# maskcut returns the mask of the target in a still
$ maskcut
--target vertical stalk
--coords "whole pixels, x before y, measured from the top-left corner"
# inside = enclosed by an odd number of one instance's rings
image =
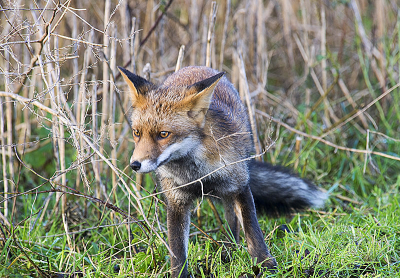
[[[61,184],[66,185],[67,182],[65,170],[66,170],[65,156],[64,125],[58,121],[58,128],[59,129],[58,133],[59,135],[57,139],[58,143],[59,152],[60,170],[62,174],[61,177]],[[57,76],[53,79],[55,80],[60,80],[60,69],[59,58],[60,60],[59,54],[58,39],[55,35],[54,39],[55,53],[55,60],[56,72]],[[56,103],[60,111],[63,106],[62,98],[61,96],[63,93],[60,82],[58,81],[55,88],[56,94]],[[63,204],[66,205],[66,197],[64,194],[63,199]],[[56,124],[55,127],[57,128]]]
[[[136,61],[135,54],[135,49],[136,41],[140,41],[138,40],[136,40],[136,18],[134,17],[132,17],[131,22],[132,20],[132,24],[130,36],[130,56],[131,62],[130,67],[130,71],[134,73],[136,72],[136,64],[135,59]],[[130,98],[125,98],[128,99]]]
[[[283,33],[284,39],[287,45],[287,52],[289,64],[291,68],[293,68],[295,63],[294,60],[294,56],[292,43],[291,32],[291,16],[293,16],[289,0],[281,0],[282,8],[283,31]]]
[[[257,48],[256,53],[256,66],[257,78],[259,82],[261,81],[264,74],[263,73],[264,65],[267,59],[266,58],[267,51],[266,46],[266,42],[265,44],[266,37],[264,34],[264,22],[263,18],[264,10],[264,5],[262,0],[258,0],[257,7],[256,12],[257,10],[257,22],[256,31],[257,33],[256,38],[257,43],[256,48]]]
[[[4,195],[4,199],[8,198],[8,184],[7,165],[6,151],[5,132],[5,114],[3,110],[3,104],[5,107],[5,102],[3,97],[0,97],[0,134],[1,146],[2,164],[3,178],[4,190],[3,188]],[[3,205],[3,213],[6,218],[8,215],[8,203],[6,200]]]
[[[110,132],[111,154],[111,160],[114,166],[118,165],[117,164],[117,146],[116,142],[115,123],[116,96],[114,95],[117,93],[114,89],[115,84],[114,83],[113,70],[117,69],[116,68],[116,39],[115,39],[117,32],[116,26],[114,24],[110,27],[113,39],[111,41],[110,60],[109,58],[110,64],[111,69],[109,78],[110,82],[110,109],[109,113],[110,117]],[[117,178],[116,174],[113,170],[112,173],[112,188],[114,199],[114,203],[116,199]]]
[[[110,14],[111,4],[111,0],[105,0],[104,22],[103,47],[104,56],[103,65],[103,75],[102,106],[102,111],[101,130],[105,130],[108,120],[109,102],[108,97],[109,91],[108,82],[109,75],[108,68],[108,64],[107,60],[109,55],[108,54],[109,37],[108,36],[108,27]],[[104,138],[100,138],[100,152],[103,153],[104,151]]]
[[[9,159],[8,164],[9,174],[8,178],[10,182],[10,188],[6,188],[8,192],[14,192],[14,163],[12,146],[13,144],[13,131],[14,127],[13,122],[13,103],[9,97],[5,97],[6,107],[6,117],[7,139],[7,151]],[[5,91],[7,92],[11,91],[9,75],[10,71],[9,56],[9,47],[6,47],[5,52],[5,56],[6,60],[5,67],[6,72],[5,79]],[[8,214],[8,207],[6,211]],[[7,214],[4,215],[7,216]]]
[[[198,8],[197,1],[195,0],[189,0],[191,1],[190,10],[190,29],[192,44],[192,48],[190,64],[195,65],[199,64],[199,62],[197,58],[199,55],[197,55],[198,50],[199,38],[199,19],[200,13],[198,12]]]
[[[253,106],[252,106],[249,88],[247,80],[246,72],[244,62],[241,53],[239,53],[238,58],[239,59],[238,64],[239,62],[240,77],[239,81],[241,85],[240,86],[240,87],[243,91],[244,97],[245,95],[245,100],[248,110],[250,122],[253,138],[253,140],[257,155],[261,154],[261,146],[258,137],[256,122],[255,117],[255,110]],[[258,155],[257,160],[262,161],[262,157]]]
[[[378,46],[378,50],[381,54],[378,60],[380,69],[381,69],[381,78],[379,78],[379,82],[382,90],[384,91],[386,90],[386,86],[385,82],[386,78],[386,71],[385,69],[386,67],[384,46],[385,24],[385,7],[384,9],[385,4],[385,0],[376,0],[375,3],[375,11],[376,15],[375,16],[377,28],[376,29],[377,42]]]
[[[209,25],[207,39],[206,61],[206,65],[207,67],[211,67],[211,58],[212,52],[211,54],[212,48],[212,43],[214,36],[214,30],[216,18],[217,8],[218,6],[214,0],[211,4],[211,9],[209,19]]]
[[[202,34],[202,38],[201,42],[202,42],[201,48],[201,52],[200,57],[204,57],[201,61],[202,64],[206,65],[206,60],[207,50],[206,52],[207,44],[207,27],[208,25],[207,20],[207,16],[203,14],[202,27],[203,32]]]
[[[79,91],[78,106],[76,118],[77,124],[79,128],[84,132],[86,128],[86,124],[85,121],[87,113],[86,114],[87,109],[86,82],[89,61],[90,59],[91,48],[89,46],[84,53],[83,62],[80,81],[79,86]],[[83,139],[82,136],[78,135],[79,139],[79,142],[77,142],[78,160],[81,160],[78,170],[79,174],[77,175],[76,182],[76,186],[78,189],[82,178],[84,185],[84,193],[90,187],[89,182],[87,176],[85,163],[82,161],[87,157],[86,150],[86,144]],[[92,41],[93,31],[89,35],[89,41]]]
[[[128,35],[130,30],[129,26],[131,21],[130,18],[129,14],[128,1],[121,1],[121,6],[119,10],[120,11],[121,19],[121,26],[120,31],[122,35],[123,40],[122,44],[122,48],[123,50],[122,55],[124,63],[125,63],[131,59],[129,48],[129,42]],[[132,25],[131,31],[133,27],[134,28]],[[134,24],[134,22],[131,23]],[[112,70],[114,70],[113,67]],[[132,64],[133,60],[131,63]]]
[[[224,58],[224,54],[226,41],[228,25],[229,21],[231,4],[231,0],[226,0],[226,7],[224,25],[222,37],[220,53],[219,67],[219,71],[222,71],[223,64]]]
[[[73,91],[74,101],[77,101],[79,97],[79,88],[78,84],[79,80],[78,78],[79,74],[78,73],[79,71],[78,58],[74,58],[76,59],[73,59]],[[75,15],[72,15],[72,38],[77,38],[78,36],[78,26],[77,19]],[[73,52],[77,54],[78,48],[78,42],[73,43]],[[76,116],[79,109],[79,108],[75,102],[74,109],[74,113]],[[79,5],[79,1],[78,0],[77,5]]]
[[[321,9],[320,13],[321,17],[321,27],[320,31],[321,39],[321,54],[322,58],[321,62],[322,82],[322,87],[324,94],[327,90],[327,72],[326,67],[327,69],[326,56],[326,25],[325,8],[323,3],[321,3]],[[327,128],[329,128],[332,124],[330,120],[329,107],[328,99],[326,97],[324,100],[324,111],[326,122]]]
[[[31,127],[29,117],[29,109],[21,109],[24,107],[20,105],[17,109],[19,111],[21,115],[16,118],[21,117],[21,124],[23,127],[21,131],[20,130],[20,134],[18,142],[19,146],[17,148],[19,153],[22,153],[24,146],[26,138],[30,139],[31,135]],[[24,59],[24,65],[29,65],[30,59],[30,57],[29,52],[27,48],[24,48]],[[28,98],[29,96],[29,87],[25,85],[22,92],[24,97]],[[32,75],[31,80],[35,77]],[[31,81],[32,85],[33,81]]]
[[[185,45],[182,45],[180,48],[178,55],[177,61],[175,69],[175,73],[176,72],[182,67],[183,58],[184,58]]]

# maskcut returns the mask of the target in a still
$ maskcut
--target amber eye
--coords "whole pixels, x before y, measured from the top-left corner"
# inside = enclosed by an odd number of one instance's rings
[[[133,135],[136,137],[140,137],[140,133],[139,130],[135,129],[134,128]]]
[[[159,134],[160,137],[163,138],[167,138],[170,134],[170,132],[166,131],[161,131]]]

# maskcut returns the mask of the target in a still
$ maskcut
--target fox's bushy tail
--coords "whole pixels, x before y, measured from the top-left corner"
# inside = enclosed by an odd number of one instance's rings
[[[250,177],[250,186],[256,207],[258,212],[274,215],[282,214],[311,207],[322,207],[328,195],[310,182],[302,179],[287,169],[280,166],[273,166],[267,163],[264,163],[252,160],[249,165]]]

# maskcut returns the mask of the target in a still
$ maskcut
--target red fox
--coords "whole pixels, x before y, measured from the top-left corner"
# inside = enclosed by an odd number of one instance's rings
[[[319,207],[323,205],[327,196],[314,185],[280,168],[264,163],[247,160],[253,151],[253,143],[249,126],[248,114],[234,87],[223,74],[208,67],[185,67],[168,77],[159,87],[123,68],[118,68],[129,86],[133,110],[131,119],[135,146],[129,165],[134,171],[144,173],[154,171],[163,189],[167,202],[167,218],[168,240],[171,251],[171,277],[188,277],[187,257],[190,217],[190,209],[196,199],[205,196],[217,197],[222,201],[227,222],[236,242],[239,242],[240,225],[243,228],[250,255],[264,266],[273,271],[277,264],[267,247],[256,216],[256,207],[261,211],[273,213],[293,209],[300,209],[311,206]]]

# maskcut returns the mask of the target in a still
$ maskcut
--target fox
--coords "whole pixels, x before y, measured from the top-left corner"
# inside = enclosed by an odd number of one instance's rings
[[[223,73],[207,67],[199,66],[190,66],[181,69],[166,78],[162,84],[157,85],[121,67],[119,71],[128,85],[132,108],[131,121],[135,146],[130,161],[130,167],[137,173],[155,172],[166,200],[168,244],[170,248],[171,277],[188,277],[187,257],[189,236],[190,212],[196,199],[207,197],[217,198],[222,202],[226,220],[234,240],[239,243],[240,226],[243,229],[248,251],[253,260],[272,272],[276,270],[277,262],[268,249],[257,219],[257,211],[273,214],[312,207],[322,207],[327,197],[326,193],[310,182],[302,179],[286,169],[250,159],[254,149],[248,113],[236,89]]]

